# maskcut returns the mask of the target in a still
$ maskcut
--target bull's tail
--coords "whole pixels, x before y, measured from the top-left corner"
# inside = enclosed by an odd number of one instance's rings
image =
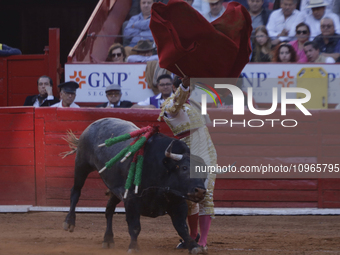
[[[71,149],[71,151],[63,152],[58,155],[62,157],[63,158],[64,158],[68,156],[77,152],[77,148],[79,143],[79,140],[74,134],[71,130],[68,130],[66,136],[62,137],[62,139],[66,141]]]

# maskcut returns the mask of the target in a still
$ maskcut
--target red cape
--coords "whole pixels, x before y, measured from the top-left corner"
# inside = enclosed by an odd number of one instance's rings
[[[186,76],[191,77],[238,77],[246,64],[249,62],[249,58],[251,51],[250,36],[252,31],[251,18],[247,10],[240,4],[236,2],[232,2],[228,3],[226,10],[222,16],[210,24],[202,15],[185,2],[181,0],[170,0],[167,5],[160,3],[155,3],[152,5],[150,26],[158,51],[159,61],[160,67],[164,68],[182,77],[184,77],[175,65],[176,63]]]

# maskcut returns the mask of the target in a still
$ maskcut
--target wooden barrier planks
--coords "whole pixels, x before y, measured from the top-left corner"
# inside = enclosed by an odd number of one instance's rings
[[[35,204],[35,177],[34,142],[34,112],[32,107],[23,108],[13,107],[6,108],[0,108],[0,176],[0,204],[7,205]]]
[[[288,207],[303,207],[302,205],[309,207],[316,207],[318,200],[318,180],[302,180],[290,179],[286,180],[282,179],[255,179],[251,180],[247,179],[218,179],[215,186],[214,201],[217,206],[238,207],[279,207],[283,208]]]
[[[171,131],[165,123],[156,121],[160,110],[128,109],[106,109],[86,108],[74,109],[19,107],[0,108],[0,119],[3,123],[0,128],[0,173],[2,177],[0,181],[0,204],[26,204],[56,206],[69,206],[70,191],[73,185],[73,177],[75,154],[61,160],[59,153],[71,150],[62,138],[70,128],[79,137],[85,128],[97,119],[108,117],[116,117],[131,121],[140,127],[150,124],[159,125],[161,132],[171,135]],[[339,114],[336,110],[313,111],[311,118],[301,115],[299,111],[289,110],[288,116],[299,120],[299,128],[252,128],[239,126],[230,128],[225,126],[215,128],[209,127],[210,132],[218,153],[218,164],[223,166],[237,161],[236,166],[268,164],[274,165],[307,164],[327,163],[332,164],[339,164],[340,135],[338,134]],[[299,207],[340,208],[340,179],[235,179],[217,178],[215,189],[215,206],[232,207]],[[79,206],[105,206],[108,198],[104,195],[106,188],[97,172],[92,172],[87,180],[82,191]],[[231,111],[227,109],[225,113],[225,118],[234,118]],[[211,111],[210,117],[218,116],[215,111],[221,111],[216,109]]]

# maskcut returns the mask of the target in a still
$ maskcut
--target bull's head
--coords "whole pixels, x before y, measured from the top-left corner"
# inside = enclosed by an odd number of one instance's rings
[[[199,202],[203,200],[206,192],[204,185],[204,180],[200,178],[190,178],[190,157],[187,153],[183,154],[177,154],[172,152],[174,140],[173,140],[168,147],[165,152],[166,157],[163,162],[169,171],[171,176],[169,179],[170,188],[172,188],[184,196],[185,198],[195,202]],[[194,159],[204,165],[204,162],[200,157],[192,156]]]

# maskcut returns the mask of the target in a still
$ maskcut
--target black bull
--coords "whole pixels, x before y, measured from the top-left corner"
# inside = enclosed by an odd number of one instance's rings
[[[117,204],[123,199],[126,213],[126,219],[131,240],[129,250],[138,250],[137,238],[141,230],[140,221],[140,216],[156,217],[168,213],[176,230],[185,242],[189,250],[193,253],[199,252],[199,248],[196,242],[189,236],[186,218],[188,209],[185,198],[199,203],[204,197],[205,191],[204,180],[190,178],[190,152],[188,146],[183,142],[158,133],[150,138],[145,146],[142,179],[138,194],[134,194],[134,185],[130,188],[127,198],[123,198],[125,190],[124,186],[127,178],[131,157],[123,163],[118,162],[111,168],[106,170],[100,174],[103,181],[112,193],[106,208],[107,228],[104,237],[103,246],[108,246],[113,243],[112,218]],[[132,132],[138,129],[133,123],[113,118],[105,118],[92,123],[82,134],[79,139],[68,140],[70,144],[75,146],[76,150],[74,185],[71,191],[70,204],[70,210],[63,225],[65,230],[73,231],[75,224],[75,208],[80,196],[82,188],[89,173],[93,171],[102,169],[109,160],[131,143],[132,139],[118,143],[110,147],[97,147],[108,138]],[[184,155],[180,160],[165,156],[165,152],[173,140],[172,153]],[[198,164],[204,164],[202,158],[194,157]]]

